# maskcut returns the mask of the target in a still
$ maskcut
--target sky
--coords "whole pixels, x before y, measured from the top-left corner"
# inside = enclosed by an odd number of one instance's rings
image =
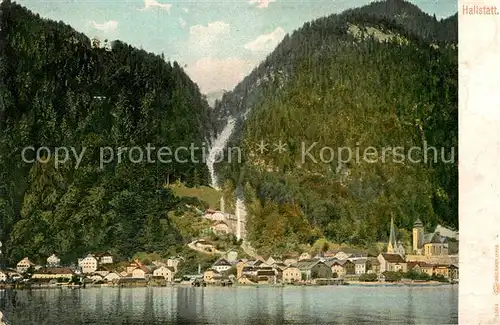
[[[198,85],[203,93],[209,93],[223,89],[230,90],[267,56],[284,37],[300,27],[306,22],[351,8],[365,5],[373,1],[370,0],[182,0],[17,0],[17,2],[43,17],[64,22],[91,38],[95,37],[112,40],[119,39],[129,44],[157,54],[163,53],[167,60],[178,62]],[[457,12],[457,1],[449,0],[410,0],[428,14],[435,14],[438,19],[447,17]]]

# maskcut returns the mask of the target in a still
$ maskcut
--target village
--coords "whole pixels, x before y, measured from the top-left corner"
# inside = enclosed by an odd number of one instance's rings
[[[137,259],[127,262],[117,263],[109,252],[91,253],[71,265],[61,265],[61,259],[54,254],[48,257],[45,265],[36,265],[26,256],[13,268],[4,268],[0,270],[0,287],[67,287],[78,288],[92,286],[156,286],[179,285],[204,286],[211,285],[225,286],[242,285],[307,285],[380,283],[457,283],[459,278],[458,255],[458,233],[450,233],[447,229],[438,227],[434,233],[424,234],[424,227],[420,220],[416,221],[413,228],[413,249],[411,254],[406,254],[404,247],[397,239],[394,224],[391,219],[391,228],[386,251],[374,256],[362,250],[349,248],[316,253],[306,252],[293,256],[272,256],[249,259],[238,258],[238,252],[234,250],[226,251],[210,268],[203,270],[199,265],[197,274],[176,276],[180,265],[185,262],[182,256],[171,257],[165,260],[151,261],[146,265]],[[192,245],[200,249],[210,250],[212,246],[207,241],[199,240]],[[449,232],[443,236],[440,231]]]

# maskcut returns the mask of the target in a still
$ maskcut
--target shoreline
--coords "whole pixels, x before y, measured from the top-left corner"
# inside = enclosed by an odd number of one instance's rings
[[[324,285],[320,284],[303,284],[299,285],[283,284],[271,285],[273,284],[234,284],[229,286],[211,285],[203,286],[204,288],[217,287],[225,287],[229,288],[233,287],[258,288],[273,288],[296,287],[336,287],[341,286],[370,287],[418,287],[427,286],[431,287],[438,286],[451,286],[456,284],[445,282],[430,281],[428,282],[372,282],[350,281],[343,284],[328,284]],[[69,290],[101,288],[167,288],[187,288],[191,287],[196,288],[196,286],[185,284],[150,285],[125,285],[125,286],[109,284],[104,284],[100,285],[86,285],[86,287],[80,286],[56,285],[50,285],[18,287],[6,285],[0,285],[0,290],[29,290],[50,289]]]

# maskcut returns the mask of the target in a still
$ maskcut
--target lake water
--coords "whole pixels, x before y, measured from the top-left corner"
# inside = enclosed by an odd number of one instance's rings
[[[0,308],[12,325],[46,324],[55,325],[99,324],[250,324],[437,324],[458,324],[458,286],[414,287],[364,287],[352,286],[293,287],[212,287],[204,288],[174,287],[152,288],[90,288],[78,290],[62,289],[41,289],[29,291],[5,291],[0,294]]]

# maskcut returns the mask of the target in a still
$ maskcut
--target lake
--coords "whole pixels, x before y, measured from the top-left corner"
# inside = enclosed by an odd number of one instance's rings
[[[375,287],[352,286],[292,287],[211,287],[201,288],[181,287],[135,288],[90,288],[77,290],[63,289],[47,289],[7,291],[0,293],[0,308],[12,325],[47,324],[53,325],[102,324],[139,324],[143,325],[164,324],[329,324],[458,324],[458,286],[400,287],[391,286]]]

